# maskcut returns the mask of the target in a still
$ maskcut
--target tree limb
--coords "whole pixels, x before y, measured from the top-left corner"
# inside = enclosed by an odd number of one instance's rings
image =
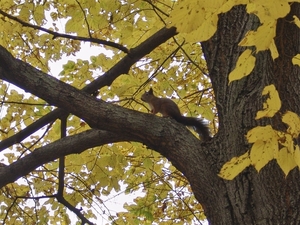
[[[127,141],[126,137],[116,134],[109,132],[92,129],[73,136],[69,136],[42,147],[36,149],[31,153],[27,155],[15,162],[5,167],[0,167],[0,188],[7,184],[15,181],[21,177],[26,175],[38,167],[44,164],[55,160],[60,157],[72,154],[78,154],[89,148],[95,147],[101,145],[114,142],[123,141]]]
[[[105,86],[109,86],[116,78],[123,74],[127,74],[131,66],[147,54],[160,45],[176,34],[176,29],[174,27],[167,29],[168,28],[163,28],[157,32],[145,41],[138,46],[130,50],[130,54],[127,55],[116,64],[109,70],[104,74],[89,84],[84,88],[82,90],[90,94]],[[55,120],[64,114],[68,113],[61,109],[57,109],[44,116],[31,124],[18,133],[0,142],[0,151],[1,151],[10,146],[21,141],[42,127]]]
[[[210,153],[210,143],[202,143],[182,125],[171,119],[158,117],[150,114],[142,113],[105,102],[95,98],[33,67],[26,63],[14,58],[6,49],[0,46],[0,78],[12,83],[25,90],[43,99],[51,104],[55,105],[83,119],[91,125],[92,127],[107,131],[112,136],[106,141],[101,143],[97,139],[102,137],[95,137],[88,142],[80,141],[76,146],[72,147],[74,143],[68,142],[64,139],[60,142],[56,142],[42,148],[47,149],[58,143],[64,144],[67,148],[56,147],[55,154],[49,154],[49,149],[46,158],[36,150],[31,154],[31,161],[38,161],[38,163],[29,162],[25,169],[24,160],[27,156],[10,165],[10,169],[2,168],[0,176],[0,186],[15,181],[11,177],[16,178],[13,173],[19,173],[19,176],[25,175],[34,169],[33,165],[37,166],[52,160],[64,154],[66,150],[80,152],[90,147],[112,142],[123,141],[134,141],[143,143],[168,158],[176,168],[184,174],[188,180],[193,180],[195,174],[199,174],[195,183],[191,182],[192,187],[203,191],[207,193],[213,188],[213,185],[222,185],[222,181],[217,175],[218,172],[216,167],[210,164],[215,162]],[[212,193],[217,200],[220,193]],[[200,164],[199,162],[204,162],[196,167],[186,165]]]

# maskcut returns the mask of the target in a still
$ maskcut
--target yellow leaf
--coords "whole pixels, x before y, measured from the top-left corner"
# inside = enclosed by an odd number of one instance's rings
[[[290,111],[289,111],[285,113],[282,118],[282,121],[288,125],[289,126],[287,130],[287,132],[293,136],[295,138],[299,136],[300,132],[300,117],[296,114]]]
[[[296,65],[300,66],[300,54],[295,55],[292,59],[292,63],[295,65]]]
[[[262,23],[266,23],[264,22],[271,19],[275,20],[279,18],[281,18],[287,15],[287,14],[290,10],[290,6],[288,1],[284,0],[275,0],[277,1],[271,0],[263,0],[265,1],[257,0],[253,0],[255,1],[251,1],[251,3],[247,4],[247,12],[250,13],[257,15]]]
[[[272,39],[269,49],[270,49],[272,58],[273,58],[273,60],[277,58],[278,58],[279,54],[277,48],[275,44],[274,39]]]
[[[249,152],[247,151],[246,153],[238,157],[233,157],[230,161],[225,163],[222,167],[219,174],[218,175],[224,179],[228,180],[232,180],[233,179],[247,167],[251,164],[250,163]]]
[[[214,118],[215,117],[215,113],[213,111],[211,106],[209,104],[208,106],[204,105],[200,110],[198,110],[198,113],[204,118],[209,119],[207,120],[212,121]],[[199,111],[201,110],[202,108],[202,111]]]
[[[219,9],[225,2],[222,0],[217,0],[213,1],[207,0],[181,0],[174,8],[170,15],[168,22],[167,20],[168,27],[176,26],[178,32],[183,33],[187,33],[186,40],[191,42],[198,41],[204,41],[210,38],[215,32],[217,28],[217,25]],[[225,7],[224,6],[224,10],[229,8],[229,6]]]
[[[256,58],[252,55],[251,50],[248,49],[244,51],[239,57],[236,64],[236,68],[229,74],[229,85],[232,81],[237,80],[238,80],[250,74],[253,69],[255,65]]]
[[[287,176],[290,171],[295,167],[297,166],[297,165],[294,159],[294,155],[290,153],[286,147],[283,147],[278,153],[277,162],[278,164],[285,174]]]
[[[269,125],[263,127],[262,126],[256,127],[252,129],[248,132],[246,137],[249,143],[254,143],[251,149],[250,154],[251,163],[256,169],[258,172],[263,167],[271,160],[274,158],[277,153],[278,149],[278,136],[276,131]]]
[[[252,129],[247,133],[246,137],[249,143],[254,143],[259,140],[266,141],[270,141],[268,140],[275,138],[277,141],[277,135],[275,131],[270,125],[266,125],[268,126],[259,126]]]
[[[270,48],[276,33],[276,20],[270,20],[265,23],[259,27],[256,31],[248,31],[244,38],[242,40],[239,44],[241,46],[256,46],[256,50],[258,51],[262,51]]]
[[[64,213],[63,215],[63,219],[62,224],[67,224],[65,225],[70,224],[71,224],[71,221],[68,215],[69,214]]]
[[[269,95],[269,97],[263,105],[263,110],[257,112],[256,118],[254,119],[259,119],[263,117],[272,117],[278,112],[281,107],[281,103],[278,92],[277,91],[274,85],[270,85],[265,87],[262,93],[262,95]]]
[[[233,6],[238,4],[242,4],[243,3],[238,3],[234,0],[227,0],[218,10],[219,13],[225,13],[229,11]],[[245,2],[244,4],[246,4]]]
[[[149,158],[148,157],[144,159],[143,162],[144,167],[148,169],[153,167],[153,161]]]
[[[35,7],[34,8],[34,18],[36,21],[38,25],[43,25],[43,20],[45,19],[44,12],[44,7],[40,5],[39,5]]]
[[[293,18],[294,18],[294,22],[300,29],[300,21],[298,17],[294,15]]]
[[[279,131],[276,131],[278,138],[278,140],[279,144],[285,147],[292,153],[294,152],[294,142],[293,138],[291,134]]]
[[[66,33],[79,32],[81,31],[81,33],[83,29],[82,28],[82,23],[79,22],[78,19],[74,20],[76,19],[72,18],[68,20],[65,25],[65,29]],[[80,16],[79,18],[81,18]]]
[[[66,165],[67,172],[68,171],[76,173],[79,173],[81,171],[83,162],[82,158],[80,154],[74,154],[67,156]]]
[[[288,1],[282,0],[275,1],[271,0],[259,1],[261,0],[255,0],[247,4],[247,11],[249,14],[252,13],[259,17],[259,19],[262,24],[256,31],[249,31],[238,45],[243,46],[256,46],[257,51],[262,51],[267,49],[271,49],[272,58],[274,59],[278,57],[277,49],[274,43],[274,38],[276,34],[276,24],[278,18],[282,18],[287,15],[290,10],[290,6]]]
[[[300,150],[298,145],[295,146],[294,155],[294,160],[297,165],[299,168],[300,170]]]
[[[112,185],[112,186],[115,190],[116,192],[120,191],[120,188],[119,181],[116,177],[112,177],[110,181],[110,185]]]
[[[27,126],[29,126],[33,121],[34,120],[30,117],[27,117],[27,118],[23,120],[24,124]]]
[[[278,143],[276,139],[270,139],[269,141],[265,141],[259,140],[254,143],[251,149],[250,153],[250,157],[251,163],[255,168],[258,172],[270,161],[274,158],[275,153],[278,149]]]
[[[203,23],[198,29],[192,32],[188,35],[186,37],[186,41],[191,42],[205,41],[209,39],[215,33],[217,29],[217,21],[218,19],[217,14],[216,16],[212,16],[211,20],[208,20]],[[205,32],[202,31],[206,30],[205,31]]]
[[[21,185],[20,183],[19,187],[18,185],[16,189],[15,187],[15,192],[14,194],[18,196],[26,196],[27,194],[30,190],[30,188],[26,185]]]
[[[31,6],[27,5],[24,4],[21,8],[21,10],[20,10],[18,18],[25,21],[28,21],[29,16],[30,18],[31,13],[29,9],[29,7]]]
[[[200,4],[203,6],[202,2],[186,0],[181,0],[179,4],[175,6],[173,11],[171,12],[169,22],[170,26],[176,26],[178,32],[187,33],[189,33],[197,29],[204,22],[205,16],[205,8],[201,7]]]

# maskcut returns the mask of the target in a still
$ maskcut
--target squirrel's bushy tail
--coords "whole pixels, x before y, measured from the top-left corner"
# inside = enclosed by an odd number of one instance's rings
[[[189,126],[193,126],[200,137],[203,141],[207,141],[211,139],[210,133],[208,127],[204,124],[202,120],[197,118],[191,117],[187,117],[182,116],[174,118],[177,122],[184,124],[183,125]]]

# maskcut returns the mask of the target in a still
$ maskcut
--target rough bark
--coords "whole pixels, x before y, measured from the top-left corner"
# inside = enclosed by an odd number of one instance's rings
[[[31,171],[43,163],[53,160],[63,155],[80,152],[89,147],[110,142],[125,141],[137,141],[143,143],[168,158],[188,179],[196,197],[203,206],[208,219],[213,224],[299,224],[300,219],[298,205],[300,201],[299,188],[299,169],[294,169],[286,178],[275,161],[269,163],[259,174],[251,167],[242,172],[239,176],[232,181],[224,181],[217,176],[221,167],[226,161],[247,151],[251,147],[247,143],[244,136],[248,130],[258,125],[270,124],[276,128],[283,130],[287,128],[281,123],[280,114],[288,109],[300,115],[299,105],[299,80],[300,74],[299,67],[291,65],[291,57],[300,51],[299,41],[300,37],[299,31],[294,24],[290,23],[291,19],[290,15],[278,22],[276,43],[279,50],[280,57],[274,61],[270,58],[270,53],[265,51],[258,54],[256,67],[250,76],[228,85],[228,75],[235,66],[236,60],[244,49],[238,46],[239,41],[248,30],[256,27],[259,21],[253,16],[247,15],[243,6],[233,8],[229,13],[220,15],[217,33],[208,41],[202,44],[203,50],[205,54],[216,99],[220,124],[218,133],[211,141],[203,143],[196,138],[185,128],[171,119],[161,118],[127,109],[98,100],[87,94],[49,76],[25,63],[14,58],[4,49],[0,47],[0,78],[14,84],[54,105],[59,107],[85,120],[95,128],[101,129],[101,131],[94,130],[81,134],[81,138],[75,137],[77,141],[81,140],[82,145],[63,151],[72,137],[64,138],[57,142],[34,151],[36,155],[32,154],[9,166],[0,168],[0,186],[6,185]],[[261,109],[263,101],[261,94],[263,87],[270,84],[275,84],[283,104],[281,112],[272,119],[254,120],[256,112]],[[295,14],[299,16],[300,4],[293,4],[291,15]]]
[[[281,121],[282,114],[289,110],[300,115],[299,106],[299,84],[300,68],[292,65],[291,58],[300,52],[300,31],[292,21],[292,15],[300,15],[300,9],[299,4],[293,4],[291,12],[287,17],[279,20],[277,26],[276,43],[280,56],[273,62],[269,51],[260,52],[257,56],[256,66],[251,75],[247,77],[228,85],[228,75],[234,67],[238,56],[243,52],[244,48],[237,46],[241,39],[249,29],[254,29],[259,22],[256,17],[247,15],[244,7],[236,7],[227,14],[220,16],[218,31],[213,38],[202,44],[210,73],[211,79],[216,97],[220,126],[219,131],[212,144],[211,148],[218,167],[231,158],[242,154],[251,147],[247,144],[244,136],[248,130],[256,126],[270,124],[276,129],[285,131],[286,127]],[[299,210],[297,204],[300,200],[299,189],[299,169],[294,169],[286,178],[275,161],[272,161],[258,173],[253,168],[249,168],[232,181],[226,181],[224,194],[222,202],[223,208],[220,212],[206,213],[212,224],[299,224]],[[261,94],[264,87],[273,83],[279,92],[282,103],[281,111],[272,118],[255,120],[256,111],[261,110],[264,99]]]

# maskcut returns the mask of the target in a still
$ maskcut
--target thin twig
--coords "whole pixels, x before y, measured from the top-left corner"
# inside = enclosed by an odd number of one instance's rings
[[[91,32],[90,31],[90,27],[87,19],[86,14],[80,3],[79,4],[78,0],[76,0],[77,3],[81,9],[83,13],[84,17],[87,27],[90,39],[91,38],[92,38]]]
[[[124,46],[114,42],[98,39],[90,37],[90,38],[65,34],[60,33],[35,25],[33,25],[22,20],[9,14],[4,12],[5,11],[0,10],[0,14],[1,14],[6,17],[19,23],[25,27],[29,27],[38,30],[43,31],[49,34],[52,34],[54,39],[58,37],[60,37],[68,39],[83,41],[100,44],[109,46],[120,50],[124,52],[125,53],[129,53],[129,50]]]

